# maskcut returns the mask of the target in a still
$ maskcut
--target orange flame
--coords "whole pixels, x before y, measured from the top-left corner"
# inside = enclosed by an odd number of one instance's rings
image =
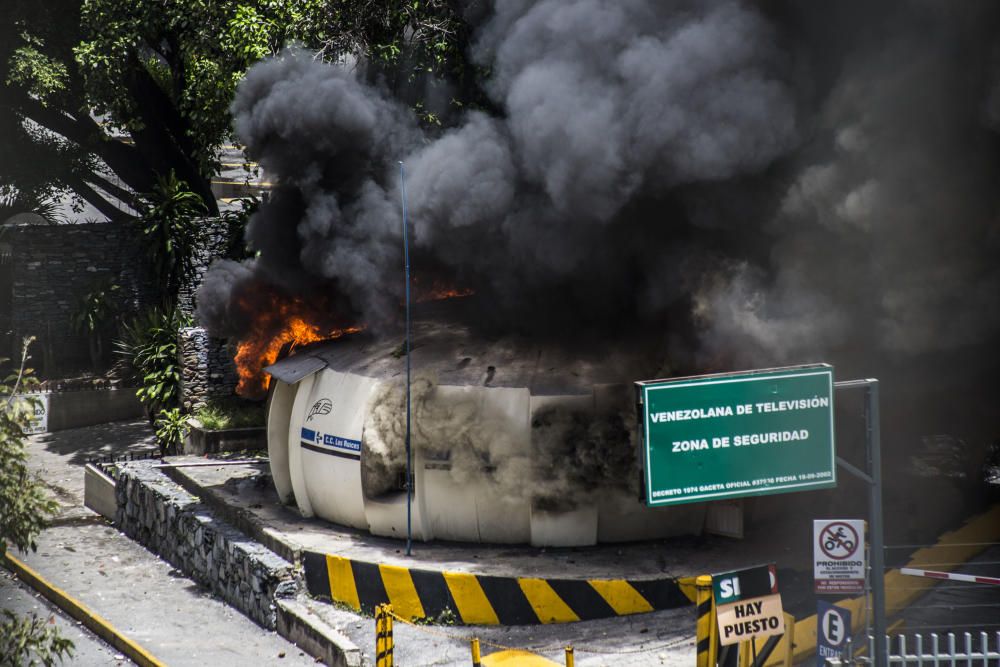
[[[425,288],[416,277],[412,279],[415,292],[415,301],[419,303],[449,299],[466,297],[475,294],[474,290],[470,288],[456,288],[438,281],[433,282],[430,288]]]
[[[282,349],[340,337],[363,330],[364,326],[355,326],[329,313],[336,312],[336,307],[326,295],[292,296],[277,288],[265,285],[256,285],[237,296],[236,311],[253,315],[252,330],[237,343],[237,352],[234,359],[239,377],[236,393],[247,398],[260,398],[267,392],[268,378],[262,369],[276,362]]]
[[[336,326],[337,319],[324,314],[330,310],[328,304],[315,302],[299,297],[294,297],[266,287],[260,287],[251,295],[239,301],[245,312],[256,312],[254,330],[239,342],[234,360],[239,377],[236,394],[249,398],[261,397],[266,393],[269,380],[263,369],[277,361],[278,356],[287,345],[289,351],[298,346],[325,340],[331,340],[362,331],[366,326]],[[475,292],[471,289],[452,287],[435,280],[428,289],[413,278],[415,301],[423,302],[470,296]],[[259,304],[263,297],[268,303],[267,308],[251,307],[251,302]]]
[[[255,337],[240,342],[234,359],[240,379],[236,391],[241,396],[259,396],[266,392],[269,380],[262,370],[276,361],[279,353],[285,345],[291,344],[291,350],[298,346],[320,341],[337,339],[345,335],[362,331],[364,327],[354,326],[324,331],[317,325],[308,323],[299,316],[293,316],[288,319],[286,327],[272,337],[267,336]]]

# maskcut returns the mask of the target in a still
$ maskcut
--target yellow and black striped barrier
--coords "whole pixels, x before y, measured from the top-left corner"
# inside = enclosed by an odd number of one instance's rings
[[[446,617],[463,624],[511,625],[559,623],[627,615],[685,606],[691,603],[677,580],[672,578],[644,580],[607,579],[553,579],[506,577],[421,569],[366,562],[315,552],[305,552],[302,557],[308,592],[315,597],[328,598],[357,610],[372,614],[379,604],[391,604],[395,613],[406,619],[435,619]]]
[[[392,606],[383,604],[377,606],[375,611],[376,629],[376,667],[394,667],[394,647]]]
[[[708,575],[701,575],[696,578],[696,663],[697,667],[712,667],[716,665],[718,639],[715,618],[714,598],[712,592],[712,578]]]

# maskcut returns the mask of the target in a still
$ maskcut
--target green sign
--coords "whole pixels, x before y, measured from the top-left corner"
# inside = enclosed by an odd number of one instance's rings
[[[775,564],[769,564],[745,569],[712,575],[713,591],[716,604],[718,606],[752,598],[778,594]]]
[[[833,425],[833,368],[827,364],[638,383],[642,405],[644,482],[647,505],[657,506],[818,489],[837,485]]]

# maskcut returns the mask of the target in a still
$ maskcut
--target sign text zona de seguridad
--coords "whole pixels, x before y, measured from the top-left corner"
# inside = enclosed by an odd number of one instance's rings
[[[708,438],[674,441],[672,443],[672,453],[725,448],[732,446],[736,447],[763,444],[772,444],[808,440],[809,436],[808,428],[800,430],[743,434],[732,436],[712,436],[710,444]]]

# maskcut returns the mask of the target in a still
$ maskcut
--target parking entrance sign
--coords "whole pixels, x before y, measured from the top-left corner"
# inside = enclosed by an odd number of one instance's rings
[[[851,632],[851,611],[836,606],[824,600],[818,600],[817,621],[817,667],[824,667],[827,659],[844,657]]]
[[[640,391],[645,498],[647,505],[658,506],[836,487],[836,462],[833,428],[833,368],[827,364],[636,383]]]

